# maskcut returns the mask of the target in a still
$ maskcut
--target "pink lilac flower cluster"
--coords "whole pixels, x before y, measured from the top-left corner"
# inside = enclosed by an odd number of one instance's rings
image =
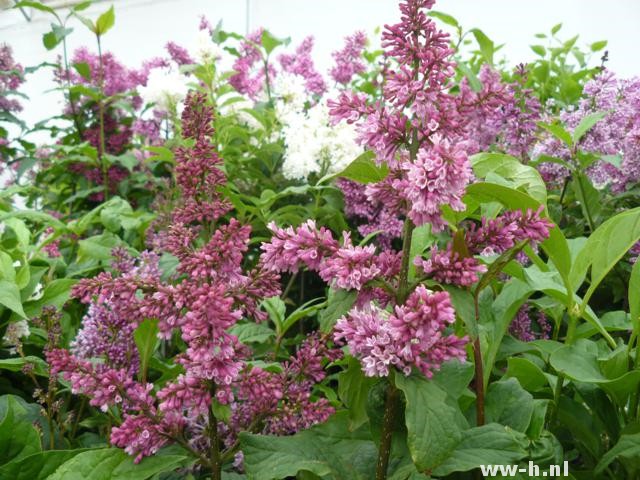
[[[446,250],[440,251],[436,245],[431,250],[429,259],[425,260],[421,257],[416,257],[414,263],[428,278],[432,278],[439,283],[448,284],[464,287],[469,287],[479,280],[479,275],[487,271],[486,266],[481,264],[472,256],[464,256],[453,249],[453,244],[449,243]]]
[[[261,433],[270,434],[287,435],[325,421],[334,413],[334,409],[325,398],[312,399],[313,386],[326,378],[324,362],[333,362],[343,355],[340,349],[327,347],[326,340],[312,334],[303,343],[295,354],[282,365],[282,371],[275,372],[256,367],[243,371],[236,395],[238,401],[232,404],[231,429],[237,432],[249,429],[251,423],[259,419],[262,424]],[[227,441],[232,441],[234,436],[230,436]]]
[[[76,357],[84,359],[99,359],[111,368],[124,369],[133,374],[138,370],[138,354],[133,336],[137,324],[129,319],[127,311],[122,310],[122,303],[106,295],[100,302],[94,301],[89,304],[87,314],[83,317],[81,327],[71,345],[71,350]],[[152,252],[143,252],[138,259],[134,259],[124,248],[120,247],[113,250],[114,261],[111,266],[121,277],[152,284],[160,281],[159,256]]]
[[[475,224],[471,225],[467,231],[465,240],[471,253],[487,256],[502,253],[512,248],[517,244],[524,241],[528,241],[534,246],[549,237],[549,230],[553,227],[553,223],[546,218],[542,217],[543,207],[541,206],[536,211],[529,209],[525,212],[519,210],[506,212],[493,219],[483,218],[480,227]]]
[[[144,121],[131,117],[131,110],[137,111],[142,105],[140,97],[134,94],[136,88],[146,83],[149,70],[158,66],[168,65],[167,60],[158,58],[145,62],[140,70],[128,69],[110,52],[103,53],[102,58],[82,46],[73,54],[72,63],[78,65],[87,65],[89,75],[86,77],[72,70],[67,71],[61,68],[56,73],[56,79],[60,85],[66,87],[67,83],[87,86],[93,89],[102,87],[105,97],[102,127],[100,121],[99,108],[94,98],[84,95],[75,100],[70,99],[64,110],[74,121],[81,137],[100,152],[102,148],[101,136],[104,132],[104,152],[113,155],[120,155],[132,146],[133,135],[137,134],[143,142],[153,144],[158,142],[160,119],[156,118]],[[102,170],[83,163],[72,163],[69,168],[75,173],[83,176],[90,182],[97,185],[104,185],[105,179]],[[110,165],[107,174],[108,188],[111,194],[116,192],[119,183],[131,175],[126,168],[116,165]],[[104,192],[99,192],[91,195],[90,200],[103,201]],[[130,108],[122,108],[118,103],[127,102]]]
[[[53,227],[47,227],[43,233],[47,237],[46,244],[42,247],[42,251],[44,251],[49,257],[54,258],[60,257],[61,253],[59,249],[60,245],[60,239],[48,239],[53,237],[54,231]]]
[[[9,97],[10,92],[15,91],[24,81],[23,75],[24,71],[22,65],[16,62],[13,57],[13,52],[10,46],[6,44],[0,44],[0,110],[8,112],[16,111],[20,111],[22,107],[19,101]]]
[[[74,287],[73,295],[91,306],[71,351],[56,349],[47,354],[53,374],[62,374],[75,392],[89,396],[91,405],[104,409],[119,408],[124,422],[112,430],[111,441],[139,459],[155,453],[162,446],[177,439],[188,438],[193,449],[204,452],[209,447],[208,429],[218,428],[226,445],[231,446],[241,429],[268,425],[271,432],[289,433],[327,418],[334,411],[326,400],[313,398],[312,390],[317,382],[323,379],[322,364],[324,358],[335,360],[337,353],[320,342],[310,341],[282,367],[282,375],[254,372],[246,361],[250,351],[228,329],[242,318],[264,319],[267,315],[258,308],[262,299],[279,295],[280,287],[277,274],[260,266],[249,271],[243,270],[244,254],[248,248],[250,228],[233,219],[225,223],[222,217],[229,209],[213,187],[222,185],[225,177],[218,168],[219,160],[211,144],[213,115],[204,95],[191,93],[187,98],[183,118],[183,136],[187,140],[177,156],[176,178],[179,189],[187,199],[204,191],[212,194],[205,219],[194,217],[179,203],[175,217],[164,238],[163,249],[179,258],[178,278],[172,282],[162,281],[155,253],[144,253],[137,262],[121,249],[115,251],[111,272],[104,272],[91,279],[83,279]],[[138,364],[132,334],[141,322],[149,318],[156,319],[160,338],[167,339],[178,333],[187,347],[174,358],[185,371],[153,393],[153,385],[131,380]],[[211,417],[210,406],[214,401],[231,406],[233,420],[228,425]],[[200,222],[212,225],[213,233],[204,235]]]
[[[304,78],[306,87],[311,92],[321,96],[326,90],[326,85],[322,76],[315,68],[311,53],[314,43],[313,37],[309,36],[304,39],[296,49],[294,54],[281,54],[278,58],[282,71],[298,75]]]
[[[419,226],[427,223],[431,224],[434,231],[441,231],[445,225],[442,215],[442,207],[446,205],[456,211],[462,211],[465,207],[461,198],[472,176],[471,168],[469,163],[464,145],[460,143],[454,144],[437,134],[432,136],[432,146],[427,149],[419,149],[415,161],[404,162],[402,166],[406,173],[406,178],[395,181],[393,185],[397,189],[402,191],[411,205],[409,216],[414,223]]]
[[[514,82],[506,82],[502,81],[501,74],[486,64],[481,67],[478,77],[481,83],[481,91],[474,91],[466,77],[460,82],[460,90],[457,98],[459,112],[466,117],[465,135],[474,143],[472,151],[485,151],[491,149],[502,151],[519,158],[524,161],[528,160],[533,145],[536,140],[537,124],[541,118],[541,105],[531,91],[523,86],[526,81],[527,72],[525,65],[519,65],[516,69]]]
[[[366,33],[358,31],[353,34],[346,37],[344,47],[340,50],[332,53],[335,63],[329,72],[331,77],[337,84],[348,85],[354,76],[365,71],[366,67],[361,58],[367,41]]]
[[[588,173],[594,183],[599,186],[610,185],[613,192],[620,192],[636,184],[640,179],[640,78],[618,79],[612,72],[606,70],[585,84],[582,98],[576,107],[570,107],[560,112],[560,118],[570,132],[588,115],[600,112],[605,113],[604,117],[582,137],[579,143],[580,150],[599,155],[611,157],[611,161],[603,160],[598,161],[589,169]],[[571,161],[571,152],[551,135],[547,135],[534,147],[535,158],[543,154]],[[539,167],[546,181],[560,185],[568,173],[564,167],[555,163],[544,163]]]
[[[272,63],[267,64],[260,49],[264,30],[260,28],[247,36],[240,46],[240,54],[233,64],[234,73],[229,79],[229,83],[240,93],[248,95],[252,100],[258,100],[268,84],[272,84],[279,72]],[[282,54],[277,58],[280,65],[280,71],[301,76],[305,81],[305,86],[311,94],[322,95],[326,90],[326,84],[321,74],[316,70],[311,54],[314,43],[313,37],[309,36],[304,39],[293,53]]]
[[[189,65],[196,63],[185,48],[179,45],[174,42],[168,42],[165,47],[172,61],[175,62],[178,66]]]
[[[235,88],[240,93],[248,95],[252,99],[257,99],[258,95],[262,90],[266,79],[265,70],[261,53],[259,47],[262,41],[263,29],[260,28],[247,36],[240,46],[240,54],[233,65],[234,74],[229,79],[229,84]],[[276,73],[271,69],[268,76]]]
[[[452,98],[445,90],[447,82],[454,74],[454,65],[451,59],[453,52],[449,45],[448,35],[437,29],[434,22],[425,14],[424,9],[433,7],[434,0],[409,0],[401,3],[401,23],[385,27],[382,37],[382,43],[387,59],[393,64],[385,72],[384,103],[369,104],[363,94],[344,91],[336,101],[329,101],[334,122],[345,120],[350,123],[358,122],[357,126],[360,142],[376,152],[379,161],[393,161],[395,153],[400,146],[406,145],[412,140],[411,135],[414,130],[417,136],[416,140],[422,144],[436,131],[448,132],[454,126],[449,120],[448,106],[452,104]]]
[[[464,115],[460,114],[456,97],[448,92],[449,82],[454,73],[453,51],[450,47],[448,35],[437,29],[435,24],[426,14],[424,10],[433,6],[433,0],[407,0],[400,4],[401,18],[400,23],[386,27],[381,39],[389,66],[384,72],[383,102],[369,103],[363,93],[343,91],[337,100],[329,100],[330,111],[334,123],[345,121],[356,124],[359,142],[375,152],[377,160],[401,171],[401,175],[390,184],[404,201],[395,205],[405,207],[409,216],[417,226],[430,222],[437,231],[445,226],[441,216],[441,206],[448,205],[455,210],[463,209],[461,198],[472,175],[467,156],[470,146],[462,137]],[[403,213],[395,210],[392,217]]]
[[[374,305],[365,310],[354,309],[335,324],[334,340],[346,342],[352,355],[361,360],[365,374],[369,376],[387,376],[394,367],[406,375],[410,374],[413,367],[417,368],[429,379],[443,362],[452,359],[464,360],[466,356],[465,346],[467,342],[467,337],[460,338],[453,334],[446,334],[445,329],[455,321],[455,314],[448,292],[432,292],[420,284],[408,298],[404,305],[396,306],[392,314]]]
[[[403,222],[397,211],[388,207],[388,203],[379,195],[390,182],[386,181],[375,184],[364,185],[345,179],[338,179],[337,184],[343,193],[345,206],[344,210],[346,215],[358,223],[358,230],[361,235],[365,236],[370,234],[377,233],[376,242],[384,248],[390,248],[393,239],[402,236]],[[389,192],[397,198],[398,194],[393,190]],[[389,191],[386,187],[384,191]]]
[[[378,162],[386,162],[392,171],[399,170],[391,185],[400,202],[391,202],[392,207],[375,199],[376,187],[341,183],[349,203],[358,198],[358,206],[348,208],[346,214],[366,223],[361,227],[361,231],[374,231],[380,226],[395,224],[395,229],[386,229],[389,234],[400,233],[399,218],[406,214],[418,225],[431,222],[435,231],[444,227],[440,208],[446,205],[455,210],[462,209],[461,197],[472,176],[467,156],[472,153],[492,147],[527,159],[533,141],[540,108],[538,103],[523,86],[526,72],[519,67],[514,83],[505,83],[498,73],[485,65],[480,72],[481,89],[476,92],[464,78],[457,93],[453,91],[454,62],[448,38],[424,12],[434,4],[433,0],[407,0],[401,3],[401,22],[385,28],[382,39],[387,65],[382,72],[384,78],[383,100],[370,103],[364,93],[343,91],[337,100],[328,101],[334,122],[345,121],[356,125],[359,142],[375,152]]]
[[[538,339],[549,339],[551,335],[553,328],[543,311],[538,311],[535,317],[535,325],[537,325],[537,331],[534,327],[534,321],[531,314],[532,307],[526,302],[518,311],[515,317],[512,321],[509,327],[509,331],[513,336],[522,341],[528,342]]]
[[[387,376],[390,368],[394,366],[408,375],[414,365],[429,377],[441,363],[452,358],[465,358],[466,339],[444,334],[444,329],[455,321],[455,314],[447,292],[430,292],[423,286],[418,286],[403,305],[396,306],[392,315],[377,305],[388,305],[392,300],[387,293],[375,285],[376,280],[387,281],[389,285],[395,284],[400,270],[400,254],[388,250],[376,255],[373,246],[353,247],[348,235],[344,236],[343,244],[339,246],[329,231],[323,228],[318,229],[311,220],[296,229],[292,228],[282,229],[272,225],[273,237],[271,242],[262,244],[263,253],[261,263],[272,270],[294,272],[303,265],[319,274],[327,282],[339,288],[359,291],[358,306],[336,324],[334,337],[337,341],[344,340],[349,346],[351,353],[362,361],[364,370],[367,375]]]
[[[264,268],[276,272],[296,272],[305,265],[309,270],[317,272],[324,281],[336,287],[359,292],[359,304],[375,298],[385,302],[389,300],[372,282],[378,279],[385,279],[391,282],[395,282],[400,269],[400,254],[389,249],[377,254],[374,246],[353,246],[349,233],[344,233],[342,245],[333,238],[332,232],[324,227],[318,228],[312,219],[296,228],[290,227],[283,229],[272,223],[268,226],[272,232],[271,241],[261,244],[262,253],[260,263]]]

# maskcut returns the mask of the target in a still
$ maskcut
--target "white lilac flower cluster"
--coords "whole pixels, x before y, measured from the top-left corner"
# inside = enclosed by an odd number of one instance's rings
[[[28,324],[26,320],[22,320],[10,323],[7,327],[4,335],[2,339],[4,344],[9,347],[10,354],[16,354],[16,349],[21,343],[21,338],[28,337],[30,334],[30,329]]]
[[[186,96],[189,89],[187,77],[176,71],[163,68],[155,68],[150,71],[146,85],[139,88],[139,93],[144,103],[148,104],[155,103],[155,109],[164,112],[170,112],[177,108],[179,104]]]
[[[289,179],[304,180],[314,173],[322,175],[336,173],[342,170],[363,151],[356,141],[356,133],[354,127],[344,122],[334,126],[330,125],[329,110],[323,97],[305,110],[305,106],[312,103],[303,76],[282,72],[275,81],[273,91],[276,103],[275,108],[278,119],[283,126],[282,135],[286,148],[282,170],[284,176]]]

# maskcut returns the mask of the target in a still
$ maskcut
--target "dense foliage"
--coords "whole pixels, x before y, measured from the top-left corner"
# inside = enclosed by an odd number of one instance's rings
[[[51,14],[52,30],[43,36],[44,48],[60,52],[58,64],[24,68],[7,44],[0,47],[0,167],[6,182],[0,200],[0,478],[54,479],[374,479],[480,478],[480,464],[569,465],[571,479],[635,479],[640,473],[640,266],[640,79],[621,79],[607,69],[606,41],[579,48],[577,37],[562,41],[560,23],[531,47],[534,59],[513,69],[484,31],[465,28],[447,14],[432,9],[435,0],[401,0],[401,21],[383,28],[380,46],[360,30],[347,38],[326,75],[318,71],[312,57],[313,37],[295,46],[262,28],[245,37],[213,26],[203,16],[192,48],[167,43],[165,55],[131,69],[102,48],[102,39],[116,23],[113,7],[94,20],[85,17],[88,1],[63,12],[34,1],[16,5]],[[20,120],[22,82],[36,68],[51,68],[64,109],[32,126]],[[68,52],[66,42],[75,18],[95,34],[96,48]],[[31,142],[36,131],[50,138],[44,145]]]

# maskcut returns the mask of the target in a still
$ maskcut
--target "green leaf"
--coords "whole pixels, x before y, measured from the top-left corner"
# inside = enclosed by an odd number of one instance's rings
[[[411,239],[410,256],[412,260],[423,253],[427,247],[433,244],[435,240],[435,236],[431,232],[431,224],[424,224],[414,229]],[[416,267],[412,261],[410,261],[409,271],[409,275],[411,279],[415,278]]]
[[[572,137],[561,125],[556,123],[550,124],[539,122],[538,125],[550,133],[559,140],[567,146],[571,148],[573,145],[573,141]]]
[[[51,31],[44,34],[43,33],[42,42],[43,44],[47,50],[51,50],[55,48],[59,43],[58,39],[56,37],[55,33]]]
[[[583,136],[601,120],[607,115],[607,112],[595,112],[597,113],[590,114],[582,118],[581,120],[574,130],[573,135],[573,142],[578,143]]]
[[[467,64],[462,62],[457,65],[458,69],[462,72],[467,79],[471,88],[475,92],[480,92],[482,89],[482,84],[475,73],[471,70]]]
[[[76,279],[62,278],[54,280],[46,286],[41,297],[39,299],[26,302],[24,305],[25,312],[28,318],[32,318],[40,314],[43,306],[52,306],[60,309],[70,297],[70,291],[72,287],[77,281]]]
[[[545,183],[538,171],[534,168],[528,165],[524,165],[517,159],[509,155],[498,153],[479,153],[471,157],[470,160],[474,173],[479,178],[486,178],[491,173],[496,174],[509,181],[514,189],[520,190],[523,189],[532,197],[542,204],[546,204],[547,198],[547,192]]]
[[[307,471],[329,480],[368,480],[374,477],[377,452],[375,444],[371,441],[368,429],[361,428],[351,433],[348,428],[349,420],[346,412],[340,412],[331,417],[327,422],[289,436],[277,436],[257,435],[244,432],[240,434],[240,445],[244,455],[244,465],[247,476],[253,480],[269,480],[295,477],[300,471]]]
[[[21,372],[26,364],[33,365],[33,373],[39,376],[47,377],[49,376],[47,363],[39,357],[30,355],[23,357],[17,357],[4,359],[0,359],[0,370],[6,370],[14,372]]]
[[[360,362],[355,357],[349,357],[347,368],[338,374],[338,395],[340,399],[347,408],[348,415],[350,420],[349,427],[352,430],[356,429],[365,423],[368,419],[366,408],[369,390],[376,381],[376,379],[364,375]]]
[[[15,234],[21,249],[24,253],[27,251],[30,245],[31,234],[29,229],[23,221],[17,218],[9,218],[4,221],[5,225],[9,227],[13,230]]]
[[[607,220],[593,232],[576,257],[570,275],[571,283],[576,289],[582,284],[589,268],[591,268],[591,282],[584,298],[584,308],[595,290],[609,272],[635,243],[640,239],[640,208],[635,208],[621,213]]]
[[[312,299],[299,307],[284,320],[280,334],[282,336],[300,320],[303,318],[308,317],[313,315],[322,308],[326,306],[326,302],[323,302],[321,297],[320,298]]]
[[[356,182],[365,184],[379,182],[385,179],[389,171],[385,163],[378,167],[374,161],[375,153],[371,151],[366,151],[349,164],[344,170],[336,175],[337,176],[347,178]]]
[[[97,34],[97,27],[93,22],[93,21],[81,15],[76,12],[74,12],[76,18],[88,28],[92,33]]]
[[[632,325],[633,325],[636,332],[640,332],[640,261],[636,261],[633,266],[631,272],[629,283],[628,291],[629,311]]]
[[[9,254],[5,252],[0,250],[0,280],[5,280],[10,283],[15,283],[16,277],[16,273],[15,268],[13,264],[13,258]]]
[[[525,435],[498,424],[488,424],[483,426],[470,429],[464,432],[463,438],[452,453],[443,463],[433,470],[433,474],[439,477],[448,475],[454,472],[463,472],[477,468],[481,465],[494,464],[516,464],[528,454],[526,449],[528,442]]]
[[[27,318],[22,305],[20,292],[16,283],[5,280],[0,280],[0,304],[16,313],[23,318]]]
[[[119,232],[122,226],[122,221],[124,216],[131,215],[133,212],[131,205],[125,200],[119,197],[113,197],[100,212],[100,220],[105,227],[110,231],[115,233]]]
[[[532,417],[534,407],[533,400],[533,396],[523,388],[515,378],[509,378],[492,383],[487,390],[486,395],[485,404],[486,422],[504,425],[521,432],[526,432]]]
[[[601,452],[602,446],[601,438],[605,433],[602,427],[602,423],[597,416],[588,410],[583,402],[579,402],[562,394],[559,400],[558,419],[562,425],[566,427],[576,439],[580,439],[580,442],[585,446],[587,451],[594,457],[601,458],[602,454]]]
[[[585,219],[587,219],[589,225],[596,224],[601,210],[602,204],[600,193],[593,185],[588,177],[583,172],[574,172],[572,184],[574,193],[579,202]]]
[[[531,361],[525,358],[517,357],[512,357],[507,359],[507,370],[505,374],[505,378],[516,378],[519,382],[526,390],[535,392],[549,386],[548,380],[541,368]]]
[[[115,23],[115,13],[114,8],[112,5],[107,11],[100,15],[96,23],[96,29],[95,31],[96,35],[101,36],[108,32],[107,31],[111,29]]]
[[[590,47],[591,51],[595,52],[601,50],[607,46],[608,42],[607,40],[601,40],[603,41],[598,41],[591,44]]]
[[[560,23],[555,25],[554,25],[551,30],[552,35],[555,35],[562,27],[562,23]]]
[[[262,306],[268,313],[271,320],[274,324],[276,328],[276,332],[279,333],[281,332],[286,312],[286,306],[284,302],[278,296],[274,296],[266,299],[262,301]]]
[[[230,328],[228,332],[238,337],[239,341],[245,344],[252,343],[260,343],[262,344],[266,342],[270,339],[276,336],[276,332],[267,325],[263,323],[258,324],[251,322],[246,323],[239,323]]]
[[[535,53],[540,56],[543,57],[546,55],[546,50],[544,46],[540,45],[533,45],[529,47],[535,52],[533,53]]]
[[[474,36],[479,46],[481,54],[485,60],[489,65],[493,65],[493,59],[495,48],[493,41],[488,38],[481,30],[475,28],[470,31]]]
[[[78,249],[77,262],[80,264],[91,260],[104,261],[111,259],[111,253],[114,248],[122,243],[121,239],[110,232],[106,232],[99,235],[93,236],[78,242],[79,247]]]
[[[84,10],[90,6],[91,6],[92,2],[91,0],[87,0],[89,1],[80,2],[74,5],[72,9],[75,13],[76,12]]]
[[[75,450],[53,450],[40,452],[14,460],[0,467],[0,480],[46,480],[56,469],[76,455],[86,451],[86,449],[77,449]]]
[[[606,364],[601,357],[597,344],[589,340],[580,339],[574,344],[564,346],[554,351],[550,358],[550,362],[554,369],[574,381],[599,385],[613,397],[619,405],[624,405],[629,394],[637,389],[640,379],[640,370],[632,370],[614,378],[609,378],[605,373]]]
[[[320,325],[320,331],[327,333],[331,331],[335,322],[349,311],[355,302],[358,292],[339,289],[339,290],[330,289],[327,300],[328,306],[318,314],[318,318]]]
[[[448,14],[438,11],[431,10],[426,14],[430,17],[436,18],[446,24],[454,27],[459,28],[459,24],[457,20],[452,16]]]
[[[66,231],[66,225],[54,217],[46,213],[32,210],[18,210],[16,211],[0,213],[0,222],[10,218],[20,218],[32,221],[36,223],[42,223],[53,227],[57,230]]]
[[[636,433],[634,434],[626,434],[622,435],[616,445],[603,456],[598,463],[595,469],[596,474],[602,474],[607,467],[617,458],[623,459],[627,461],[632,461],[636,470],[640,464],[640,433]]]
[[[81,77],[88,81],[92,80],[91,79],[91,70],[89,64],[86,62],[78,62],[73,64],[74,69],[81,75]]]
[[[4,417],[0,423],[0,465],[32,454],[41,451],[40,437],[36,429],[28,420],[24,418],[26,414],[26,409],[15,400],[12,396],[7,396],[7,407],[5,411]]]
[[[474,375],[474,364],[467,362],[461,362],[457,360],[450,360],[443,363],[439,371],[435,372],[431,380],[442,389],[453,399],[458,399],[467,389]]]
[[[395,378],[396,385],[404,394],[406,400],[405,419],[407,430],[407,442],[413,461],[419,471],[431,470],[446,461],[463,439],[463,432],[468,426],[464,417],[457,406],[448,402],[446,392],[433,383],[421,377],[408,377],[398,374]]]
[[[138,464],[134,464],[133,458],[120,449],[112,448],[104,448],[85,451],[75,456],[60,466],[47,480],[145,480],[159,473],[171,471],[191,463],[189,457],[183,454],[169,454],[161,452],[154,456],[145,458]]]
[[[146,319],[141,322],[134,332],[134,338],[140,361],[139,375],[140,381],[144,383],[146,381],[149,363],[152,356],[159,342],[158,337],[159,329],[158,327],[158,319]]]
[[[279,39],[275,37],[268,31],[264,30],[262,34],[261,41],[263,47],[264,47],[265,51],[268,55],[277,47],[281,45],[289,43],[289,39]]]
[[[20,1],[15,4],[13,8],[32,8],[52,14],[58,17],[54,9],[50,7],[39,2],[31,1]]]

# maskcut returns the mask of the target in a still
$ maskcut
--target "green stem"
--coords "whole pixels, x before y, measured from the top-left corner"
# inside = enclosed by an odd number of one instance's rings
[[[70,439],[74,439],[75,438],[80,421],[82,415],[86,404],[86,397],[82,397],[81,403],[76,415],[70,434]]]
[[[97,40],[99,60],[99,90],[100,96],[98,104],[99,114],[99,143],[98,156],[102,171],[103,178],[104,196],[105,200],[108,200],[109,196],[108,175],[108,167],[105,155],[106,151],[105,142],[104,119],[104,72],[103,59],[101,45],[101,39],[100,35],[96,35]]]
[[[476,420],[477,426],[482,426],[485,422],[485,411],[484,398],[485,394],[484,387],[484,368],[479,333],[478,331],[476,337],[473,343],[474,365],[475,371],[475,384],[474,384],[476,395]],[[477,325],[479,321],[479,312],[478,291],[474,296],[474,306],[475,324]]]
[[[591,214],[588,204],[586,200],[586,193],[582,181],[582,175],[583,174],[579,173],[576,180],[578,187],[580,191],[584,211],[586,215],[588,224],[589,224],[590,232],[593,232],[595,229],[595,223]]]
[[[216,389],[215,384],[211,388],[211,393],[212,401],[209,414],[209,423],[208,423],[210,447],[211,477],[212,480],[222,480],[222,465],[220,453],[220,444],[217,423],[217,419],[214,412],[214,405]]]
[[[271,84],[270,83],[268,56],[268,54],[264,60],[265,82],[267,95],[269,104],[272,104]]]
[[[564,376],[562,373],[558,372],[556,383],[554,390],[553,397],[554,401],[552,405],[552,410],[549,417],[549,426],[554,425],[556,421],[559,409],[559,400],[562,392],[562,388],[564,383]]]
[[[398,394],[398,390],[394,385],[393,377],[389,377],[390,382],[386,392],[385,406],[381,436],[378,457],[376,467],[376,480],[386,480],[392,442],[393,428],[395,420],[395,413]]]
[[[574,315],[573,316],[570,311],[570,315],[565,342],[567,344],[571,344],[574,342],[578,321],[578,317]]]
[[[629,414],[630,418],[635,418],[636,420],[640,417],[638,407],[639,407],[640,393],[640,385],[637,390],[633,393],[630,404]],[[640,339],[636,335],[635,354],[634,365],[634,369],[638,369],[640,365]]]
[[[66,36],[64,36],[62,41],[63,45],[63,57],[65,72],[65,81],[67,89],[67,94],[69,105],[70,106],[74,125],[79,136],[81,140],[83,136],[83,131],[81,123],[79,120],[77,112],[75,103],[72,98],[71,93],[70,71],[69,67],[68,56],[68,49],[67,45]],[[65,24],[61,24],[62,28],[66,28]]]
[[[399,277],[399,281],[397,297],[397,304],[402,306],[410,292],[408,286],[408,282],[411,251],[412,236],[414,228],[415,228],[413,222],[408,218],[404,221],[403,236],[403,244],[401,266]]]

